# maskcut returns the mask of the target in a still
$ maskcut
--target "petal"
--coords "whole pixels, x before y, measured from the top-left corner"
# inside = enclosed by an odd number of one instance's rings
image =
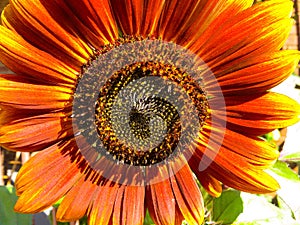
[[[81,176],[76,164],[71,163],[70,158],[62,155],[60,150],[65,146],[54,145],[38,153],[29,160],[21,169],[18,174],[16,184],[17,194],[20,196],[15,206],[15,210],[18,212],[29,213],[34,213],[42,211],[52,205],[67,193]]]
[[[129,35],[133,35],[140,34],[142,21],[143,20],[144,2],[146,1],[134,0],[125,0],[121,1],[115,0],[110,0],[111,8],[112,6],[112,11],[118,23],[118,25],[124,34]]]
[[[185,1],[176,0],[172,1],[165,1],[160,19],[158,25],[157,30],[158,28],[158,34],[163,40],[168,41],[175,38],[178,34],[180,30],[180,27],[184,26],[184,24],[188,22],[188,19],[191,14],[200,3],[200,1],[187,0]]]
[[[155,223],[157,225],[174,225],[175,223],[175,208],[176,204],[175,199],[171,185],[170,180],[168,179],[164,181],[159,183],[151,184],[148,188],[147,192],[146,193],[146,200],[148,209],[151,217]]]
[[[46,114],[28,117],[16,120],[11,121],[5,124],[0,127],[0,141],[1,145],[7,149],[15,151],[37,151],[44,148],[48,147],[69,136],[72,135],[72,127],[70,121],[67,125],[63,120],[65,116],[61,113],[57,113],[53,114]]]
[[[56,216],[57,220],[64,222],[70,221],[74,221],[78,220],[83,217],[86,213],[88,209],[89,206],[93,200],[99,188],[98,185],[94,184],[91,182],[86,180],[85,177],[82,177],[69,192],[68,192],[59,206]]]
[[[92,51],[78,36],[75,29],[76,25],[69,24],[68,29],[66,29],[60,25],[61,21],[68,22],[64,20],[56,21],[57,17],[62,18],[58,15],[64,12],[53,2],[42,0],[12,0],[10,3],[10,8],[4,9],[9,11],[3,14],[4,25],[13,30],[34,46],[54,56],[59,56],[61,60],[68,59],[70,63],[79,66],[87,62],[89,58],[93,53]]]
[[[222,186],[220,182],[210,174],[208,172],[204,171],[200,171],[198,167],[198,164],[191,163],[190,165],[193,171],[196,175],[198,179],[203,187],[210,195],[214,197],[218,197],[221,195],[222,191]]]
[[[178,206],[179,205],[176,205],[175,214],[175,225],[182,225],[184,220],[184,217],[181,212]]]
[[[219,18],[220,14],[222,14],[222,21],[223,23],[229,18],[235,15],[239,12],[249,7],[253,4],[253,0],[228,0],[222,1],[216,0],[186,1],[176,1],[171,1],[174,8],[170,7],[166,7],[160,21],[159,33],[163,38],[165,40],[171,40],[183,46],[188,46],[197,40],[210,25],[214,21]]]
[[[225,96],[232,95],[252,94],[253,93],[263,92],[272,88],[276,86],[286,79],[295,69],[298,64],[300,58],[300,54],[298,51],[288,50],[286,51],[280,51],[272,53],[268,53],[258,56],[250,58],[244,61],[239,61],[231,62],[225,66],[222,66],[222,68],[215,68],[214,75],[217,77],[218,83],[222,88],[222,91]],[[207,83],[206,85],[208,86],[211,84]]]
[[[87,28],[82,27],[79,29],[85,36],[88,32],[92,32],[98,40],[98,46],[94,46],[99,48],[101,44],[108,44],[113,42],[118,36],[118,29],[110,8],[110,2],[107,0],[90,0],[76,1],[68,0],[63,3],[61,1],[57,1],[58,4],[67,5],[72,12],[67,14],[76,22],[77,26],[79,22]],[[68,13],[68,9],[64,7],[64,8]]]
[[[242,191],[253,193],[267,193],[275,191],[279,188],[278,183],[270,176],[263,171],[271,166],[278,156],[278,151],[268,143],[258,138],[252,138],[227,130],[221,144],[219,140],[210,140],[210,142],[215,142],[214,147],[206,146],[209,141],[209,128],[204,128],[197,145],[195,147],[195,153],[191,160],[194,160],[193,165],[193,170],[196,171],[195,165],[198,164],[198,170],[203,171],[203,165],[205,165],[205,172],[209,173],[214,177],[222,182],[226,185]],[[219,149],[215,147],[219,145]]]
[[[50,110],[60,110],[65,108],[70,99],[72,93],[71,89],[63,87],[55,86],[50,86],[33,84],[27,83],[27,81],[18,77],[14,75],[2,75],[0,78],[0,104],[4,105],[8,105],[15,108],[35,110],[41,110],[45,109]]]
[[[70,84],[74,84],[77,78],[77,72],[64,64],[58,60],[54,57],[34,47],[27,42],[20,36],[14,32],[0,26],[0,59],[8,68],[14,72],[27,78],[31,78],[36,79],[42,81],[46,83],[57,83],[65,85]]]
[[[126,186],[125,189],[123,200],[123,201],[122,222],[119,224],[129,224],[138,224],[142,225],[144,220],[144,214],[145,210],[144,207],[145,191],[145,187],[143,186]]]
[[[140,27],[140,34],[145,36],[149,35],[153,35],[157,37],[159,37],[158,32],[159,20],[163,10],[164,9],[165,1],[161,0],[146,0],[148,1],[144,1],[143,20],[143,22],[141,26]]]
[[[179,45],[184,43],[179,38],[191,40],[196,35],[200,36],[201,34],[209,25],[221,12],[230,8],[231,15],[242,9],[250,6],[254,2],[250,0],[236,1],[238,0],[216,1],[194,1],[190,0],[186,1],[164,1],[160,0],[156,1],[152,0],[146,1],[130,0],[124,1],[110,0],[114,14],[119,26],[124,34],[137,35],[141,35],[145,36],[152,35],[163,38],[163,40],[172,41],[170,40],[176,41]]]
[[[212,68],[223,65],[233,60],[246,58],[268,52],[280,49],[288,36],[292,25],[292,20],[289,18],[293,8],[292,1],[279,0],[277,1],[267,1],[260,4],[256,4],[252,7],[241,12],[225,22],[216,20],[190,48],[194,52],[196,53]]]
[[[262,139],[257,137],[249,137],[239,133],[226,129],[222,143],[218,140],[212,140],[219,144],[220,149],[213,149],[217,154],[215,160],[219,159],[222,161],[223,159],[230,162],[234,159],[236,166],[242,167],[255,170],[261,170],[269,168],[276,160],[278,157],[279,153],[275,146],[274,146]],[[208,153],[210,151],[208,147]]]
[[[300,105],[294,100],[284,95],[270,92],[265,94],[250,96],[226,97],[226,119],[228,128],[240,133],[256,135],[261,135],[269,132],[275,129],[280,128],[287,127],[294,124],[300,120]]]
[[[130,224],[142,225],[144,220],[144,211],[145,187],[141,186],[123,186],[123,188],[119,188],[118,190],[117,197],[115,202],[112,220],[113,224],[120,225],[132,225]]]
[[[91,225],[96,225],[101,224],[105,225],[108,224],[111,218],[116,200],[117,194],[119,189],[121,189],[125,187],[118,185],[109,182],[100,186],[99,185],[97,192],[96,192],[92,203],[88,211],[88,224]]]
[[[171,180],[171,184],[176,201],[181,212],[188,224],[202,224],[204,217],[204,205],[201,192],[200,191],[195,180],[194,180],[192,172],[187,164],[180,170],[179,170]]]

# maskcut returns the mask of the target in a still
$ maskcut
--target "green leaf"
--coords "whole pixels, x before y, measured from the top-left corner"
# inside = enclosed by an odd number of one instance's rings
[[[52,205],[53,207],[58,208],[62,201],[63,201],[64,197],[60,198],[56,203],[53,204],[55,205]]]
[[[17,199],[17,197],[15,193],[15,189],[12,187],[0,186],[0,216],[1,220],[0,221],[0,225],[32,225],[32,215],[28,214],[22,214],[16,213],[13,209]]]
[[[290,169],[286,163],[285,162],[277,161],[271,169],[271,171],[280,176],[289,180],[294,181],[300,181],[298,175]]]
[[[57,225],[69,225],[69,223],[67,222],[61,222],[57,221],[57,223],[56,221]]]
[[[0,219],[1,217],[0,224],[3,225],[13,225],[17,223],[17,220],[15,215],[12,216],[11,212],[13,207],[13,201],[11,197],[11,194],[5,186],[0,186],[0,200],[1,198],[0,205]]]
[[[147,209],[146,214],[144,221],[144,225],[154,225],[154,223],[150,216],[149,212],[148,211]]]
[[[239,215],[239,214],[243,212],[243,204],[242,200],[240,196],[240,192],[235,190],[228,190],[223,192],[221,196],[218,198],[214,199],[213,204],[213,218],[212,216],[213,221],[223,224],[232,224],[236,219]]]
[[[87,220],[88,222],[87,216],[84,216],[84,217],[80,219],[80,225],[88,225]]]
[[[280,158],[280,160],[291,162],[300,162],[300,152],[295,152],[297,153],[293,153],[285,155]]]
[[[264,136],[267,141],[271,143],[275,142],[274,141],[274,134],[275,133],[271,132],[264,135]],[[276,131],[278,131],[277,129]]]

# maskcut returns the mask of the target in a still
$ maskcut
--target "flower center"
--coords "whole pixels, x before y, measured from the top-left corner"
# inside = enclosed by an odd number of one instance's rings
[[[76,105],[74,115],[79,132],[86,138],[88,143],[96,149],[101,156],[105,155],[118,162],[136,166],[147,166],[156,164],[182,153],[188,146],[197,137],[205,120],[210,116],[207,98],[205,93],[201,88],[198,82],[190,76],[187,72],[170,61],[164,60],[164,51],[153,58],[147,56],[147,60],[136,60],[141,55],[150,54],[147,47],[134,49],[119,48],[128,44],[142,42],[142,38],[130,36],[116,41],[115,45],[105,46],[97,52],[94,59],[84,68],[80,79],[80,83],[74,96],[74,101]],[[172,58],[183,53],[175,48],[172,52]],[[110,58],[109,63],[104,64],[102,56]],[[117,53],[107,56],[112,50],[118,48]],[[98,138],[93,140],[96,132]]]

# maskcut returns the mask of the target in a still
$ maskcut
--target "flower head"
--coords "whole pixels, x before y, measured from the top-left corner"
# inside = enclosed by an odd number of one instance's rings
[[[201,224],[204,217],[203,201],[194,174],[210,195],[219,196],[222,191],[222,184],[244,191],[255,193],[272,192],[278,188],[277,182],[264,171],[277,159],[278,151],[258,136],[280,127],[285,127],[299,121],[300,105],[283,95],[268,91],[287,78],[298,63],[299,55],[297,51],[281,50],[292,24],[290,17],[292,0],[272,0],[254,5],[250,0],[188,0],[184,1],[140,0],[52,0],[11,0],[2,15],[2,24],[0,28],[0,60],[15,73],[0,75],[0,101],[1,113],[0,142],[3,147],[13,151],[38,152],[21,168],[15,186],[20,197],[15,207],[17,211],[29,213],[41,211],[63,198],[57,214],[58,219],[64,221],[76,220],[87,214],[90,224],[142,224],[146,208],[156,224],[180,224],[184,218],[189,224]]]

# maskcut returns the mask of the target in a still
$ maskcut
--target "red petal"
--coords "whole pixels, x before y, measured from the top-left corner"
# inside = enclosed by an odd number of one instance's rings
[[[141,34],[141,27],[143,18],[144,10],[144,2],[146,1],[134,0],[121,0],[123,1],[115,0],[111,0],[110,2],[112,9],[112,11],[117,21],[119,26],[124,34],[130,35],[134,35]],[[153,10],[148,8],[147,10]]]
[[[157,37],[159,37],[159,33],[158,29],[159,23],[159,19],[160,17],[165,4],[165,1],[161,0],[147,0],[149,1],[144,1],[144,11],[143,22],[140,28],[140,33],[145,36],[149,35],[153,35]]]
[[[162,14],[159,21],[158,32],[160,37],[164,40],[168,41],[176,39],[176,38],[180,32],[179,33],[181,27],[185,25],[188,21],[188,19],[193,11],[194,11],[197,5],[201,5],[199,1],[188,0],[184,1],[176,0],[172,0],[174,1],[166,1],[163,8]]]

